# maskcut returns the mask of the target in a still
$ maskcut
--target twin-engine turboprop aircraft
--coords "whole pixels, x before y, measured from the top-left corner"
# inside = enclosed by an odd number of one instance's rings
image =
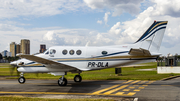
[[[87,46],[83,47],[79,46],[80,47],[74,46],[55,46],[51,47],[44,52],[45,53],[34,55],[27,55],[19,54],[19,56],[23,59],[20,59],[16,61],[9,63],[12,65],[18,66],[17,71],[21,72],[20,77],[18,80],[20,84],[25,83],[25,79],[23,75],[23,73],[49,73],[53,75],[57,76],[61,75],[62,76],[58,81],[59,86],[63,86],[67,85],[67,79],[63,77],[68,73],[66,72],[79,73],[74,78],[75,83],[76,82],[81,82],[82,78],[79,74],[83,71],[96,70],[120,66],[130,65],[140,63],[144,63],[148,62],[155,61],[157,57],[161,53],[157,53],[160,47],[165,30],[167,25],[167,21],[155,21],[142,36],[133,44],[122,45],[95,47],[91,47]]]

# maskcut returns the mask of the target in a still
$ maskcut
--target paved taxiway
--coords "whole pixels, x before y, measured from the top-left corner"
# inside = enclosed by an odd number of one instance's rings
[[[99,81],[87,81],[85,80],[80,83],[76,83],[70,80],[68,81],[68,85],[62,87],[58,86],[57,81],[57,80],[27,80],[25,84],[19,84],[17,80],[0,80],[0,95],[51,95],[69,95],[98,96],[102,96],[100,97],[107,96],[125,97],[134,98],[138,98],[138,101],[143,101],[154,100],[159,101],[157,100],[164,101],[166,100],[171,101],[176,100],[180,100],[180,78],[175,78],[175,79],[164,81],[153,81],[133,80],[129,80],[127,81],[123,80],[119,80],[113,81],[115,80]]]

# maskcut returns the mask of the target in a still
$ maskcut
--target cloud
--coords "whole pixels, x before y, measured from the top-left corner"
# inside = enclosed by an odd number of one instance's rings
[[[71,45],[80,46],[84,45],[88,42],[88,38],[90,38],[90,36],[86,34],[89,34],[90,32],[89,30],[83,29],[57,29],[59,30],[51,31],[47,31],[47,33],[43,35],[43,38],[42,42],[46,42],[47,43],[51,46],[58,45]]]
[[[93,43],[94,44],[103,45],[118,44],[131,43],[135,42],[148,28],[154,21],[154,20],[161,21],[168,21],[168,23],[163,40],[162,45],[162,49],[160,49],[160,53],[161,52],[164,54],[166,54],[170,52],[177,53],[173,49],[179,50],[180,49],[176,47],[180,47],[178,43],[180,43],[180,33],[179,35],[180,24],[176,22],[180,22],[180,5],[180,1],[178,0],[174,0],[171,4],[169,0],[152,0],[150,1],[153,4],[143,11],[141,13],[137,14],[136,18],[132,20],[121,22],[123,23],[118,22],[110,28],[110,30],[105,33],[96,33],[96,38]],[[107,4],[103,4],[103,3],[108,1],[104,0],[98,1],[90,0],[92,1],[87,1],[85,0],[88,5],[93,9],[102,9],[108,7],[109,9],[110,5],[115,5],[118,3],[113,3],[113,0],[111,3]]]
[[[21,16],[25,16],[29,17],[33,16],[37,17],[46,16],[50,16],[54,15],[61,14],[68,12],[72,12],[77,11],[82,8],[85,9],[85,4],[82,2],[78,0],[42,0],[44,1],[40,0],[0,0],[0,18],[11,18]]]
[[[109,33],[117,35],[119,35],[121,31],[121,27],[120,22],[118,22],[112,27],[111,28],[109,31]]]
[[[122,13],[127,12],[134,15],[138,14],[140,11],[140,7],[141,3],[145,0],[84,0],[84,1],[87,5],[89,7],[92,9],[111,9],[113,11],[112,15],[115,16],[121,15]]]
[[[49,31],[43,36],[43,40],[44,40],[54,45],[65,45],[65,38],[61,37],[63,38],[59,37],[56,33],[53,32],[55,31]]]
[[[107,26],[108,19],[108,15],[112,14],[110,12],[106,12],[104,16],[104,21]]]
[[[162,45],[167,48],[169,47],[173,47],[176,43],[180,43],[179,27],[180,25],[179,23],[175,23],[180,21],[180,17],[173,15],[178,15],[179,12],[175,13],[177,14],[171,13],[172,14],[168,13],[168,12],[180,2],[178,1],[173,1],[173,3],[167,3],[170,1],[166,0],[162,1],[164,2],[160,2],[161,0],[154,2],[156,1],[152,1],[155,3],[154,5],[149,7],[137,16],[138,17],[132,20],[123,22],[124,26],[122,27],[126,30],[123,31],[126,33],[135,40],[136,39],[148,28],[150,24],[152,24],[154,20],[161,21],[166,20],[164,21],[168,21],[168,25],[166,29],[165,37],[164,37]],[[176,12],[175,8],[173,12]]]
[[[153,12],[155,12],[154,15],[168,15],[172,17],[180,17],[180,1],[178,0],[168,1],[170,0],[151,0],[154,4],[155,2],[154,8],[156,8],[156,11]]]
[[[164,54],[171,52],[171,48],[175,50],[179,50],[179,46],[180,40],[180,33],[179,35],[180,24],[177,22],[180,22],[179,11],[180,7],[179,4],[180,4],[178,0],[173,0],[170,4],[168,0],[163,0],[163,2],[160,0],[152,0],[153,4],[139,14],[138,15],[140,3],[144,1],[140,0],[95,0],[84,0],[89,7],[93,9],[109,9],[109,12],[105,12],[104,21],[107,25],[108,20],[108,16],[111,14],[119,15],[123,12],[132,12],[133,15],[133,10],[131,11],[130,5],[132,5],[132,9],[136,7],[134,14],[137,14],[135,19],[122,22],[118,22],[111,26],[107,32],[99,32],[94,30],[84,29],[70,29],[58,27],[39,28],[29,29],[25,29],[15,26],[11,23],[0,24],[0,31],[1,35],[0,39],[3,43],[0,44],[0,49],[4,49],[4,47],[10,47],[6,45],[9,45],[11,41],[15,41],[15,42],[19,43],[22,38],[26,38],[31,40],[31,46],[32,47],[31,53],[35,53],[35,52],[39,51],[39,47],[40,43],[44,43],[48,46],[61,45],[68,45],[83,46],[89,41],[90,41],[89,45],[92,46],[118,45],[123,44],[132,43],[136,41],[147,29],[153,22],[154,20],[161,21],[165,20],[169,22],[167,26],[165,35],[162,44],[162,49],[159,50]],[[0,14],[2,14],[2,16],[11,16],[9,12],[12,12],[12,16],[29,15],[31,16],[35,14],[37,16],[41,16],[46,15],[61,14],[67,7],[68,11],[75,11],[79,9],[79,6],[74,5],[74,7],[69,6],[77,3],[74,1],[68,1],[70,2],[62,1],[59,5],[58,2],[51,0],[54,2],[46,1],[42,1],[42,4],[36,5],[36,3],[41,1],[36,1],[30,0],[32,1],[25,0],[17,1],[17,3],[13,3],[16,1],[6,1],[7,7],[4,7],[0,10]],[[28,7],[17,7],[17,6],[21,5],[21,1]],[[116,11],[117,7],[122,7],[121,11]],[[4,8],[8,9],[3,15],[2,12]],[[101,24],[104,20],[98,20],[97,23]],[[25,8],[26,12],[24,10],[16,11],[15,8],[17,8],[17,10]],[[5,1],[2,1],[1,5],[3,5]],[[27,6],[32,6],[36,8],[33,8]],[[50,12],[54,8],[54,12]],[[62,2],[66,3],[63,6]],[[39,8],[39,11],[36,11],[37,8]],[[27,5],[31,3],[34,5]],[[46,5],[45,6],[41,8],[42,5]],[[7,11],[9,13],[6,15]],[[48,10],[49,7],[52,7]],[[55,4],[53,3],[57,3],[57,5]],[[126,7],[122,6],[125,5]],[[54,7],[51,6],[54,5]],[[49,2],[49,6],[48,5]]]
[[[102,24],[102,20],[98,20],[97,23]]]

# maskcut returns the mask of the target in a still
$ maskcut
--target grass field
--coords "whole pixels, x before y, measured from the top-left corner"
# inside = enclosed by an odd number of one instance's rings
[[[179,75],[177,74],[157,74],[157,72],[156,70],[148,71],[137,71],[140,69],[150,69],[154,68],[154,70],[157,66],[155,62],[153,63],[140,64],[144,66],[127,67],[122,67],[122,71],[121,76],[119,76],[116,74],[115,73],[115,68],[111,68],[100,70],[90,71],[82,72],[81,75],[83,80],[158,80],[169,77],[173,75]],[[39,74],[31,73],[25,73],[24,76],[27,79],[58,79],[59,77],[60,76],[55,76],[45,73],[37,73]],[[8,68],[9,66],[9,64],[5,63],[0,63],[0,76],[11,76],[10,69]],[[65,76],[67,79],[72,80],[76,74],[68,73]],[[19,76],[15,77],[7,77],[7,79],[17,79]],[[17,75],[15,70],[12,76],[13,76]],[[4,67],[6,68],[3,68]]]
[[[36,98],[22,97],[1,97],[0,95],[0,101],[115,101],[112,99],[95,99],[91,98],[77,99],[55,99],[41,98]]]

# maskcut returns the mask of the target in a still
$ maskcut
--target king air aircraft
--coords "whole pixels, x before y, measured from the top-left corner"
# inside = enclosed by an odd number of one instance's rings
[[[144,63],[148,62],[155,61],[160,54],[158,51],[160,47],[164,34],[168,21],[154,21],[154,22],[147,30],[134,44],[120,45],[96,47],[92,47],[86,46],[83,47],[79,46],[53,46],[46,50],[44,53],[35,55],[27,55],[19,54],[20,59],[16,61],[11,62],[10,64],[18,67],[16,71],[21,72],[20,77],[18,80],[21,84],[25,83],[25,77],[22,75],[25,73],[49,73],[56,76],[62,76],[58,81],[58,85],[61,86],[66,86],[67,84],[67,80],[64,76],[65,74],[66,76],[67,72],[75,73],[79,73],[74,78],[75,83],[76,82],[81,82],[83,78],[79,75],[83,71],[89,71],[115,67],[120,66],[131,65],[140,63]]]

